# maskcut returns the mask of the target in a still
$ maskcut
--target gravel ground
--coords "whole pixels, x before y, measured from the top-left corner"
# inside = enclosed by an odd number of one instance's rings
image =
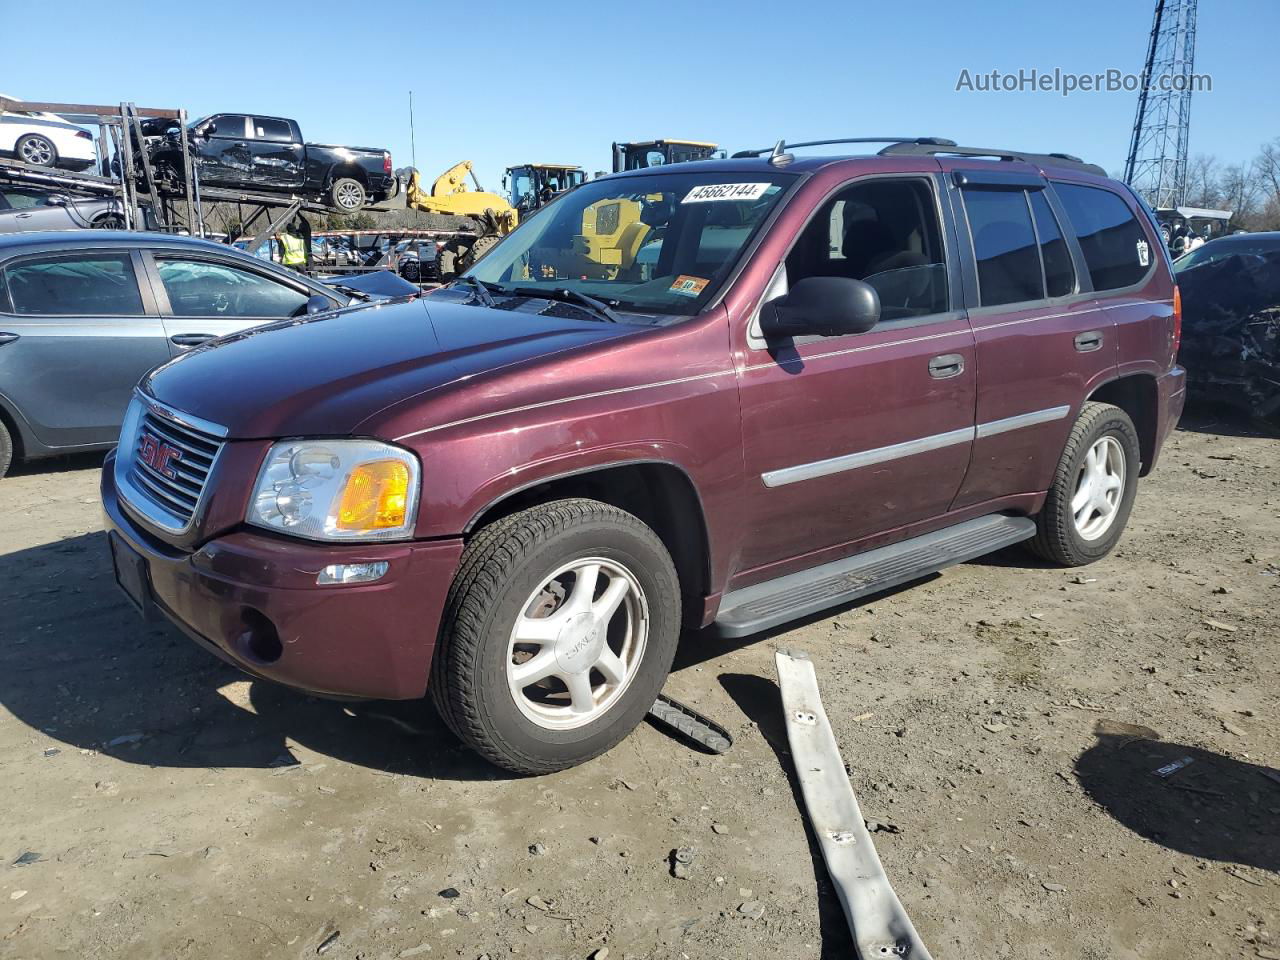
[[[1143,482],[1128,533],[1114,556],[1082,571],[1046,568],[1016,549],[746,643],[687,636],[668,690],[731,728],[737,743],[724,757],[703,756],[645,725],[611,753],[575,770],[537,779],[511,779],[459,748],[425,704],[329,703],[242,678],[165,626],[143,624],[114,587],[99,518],[96,457],[25,468],[0,489],[0,957],[508,958],[805,958],[854,956],[849,934],[801,812],[786,744],[771,654],[780,643],[810,652],[843,754],[890,878],[935,958],[1280,958],[1280,669],[1280,441],[1199,412],[1170,440],[1157,473]],[[686,880],[673,877],[669,857],[676,847],[694,848]],[[1152,771],[1185,756],[1194,761],[1165,779]]]

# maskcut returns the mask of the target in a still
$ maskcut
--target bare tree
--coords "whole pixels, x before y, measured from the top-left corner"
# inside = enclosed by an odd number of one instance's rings
[[[1198,154],[1188,162],[1186,185],[1184,195],[1186,202],[1189,206],[1212,208],[1216,206],[1220,198],[1220,192],[1218,187],[1219,169],[1219,162],[1214,155]]]

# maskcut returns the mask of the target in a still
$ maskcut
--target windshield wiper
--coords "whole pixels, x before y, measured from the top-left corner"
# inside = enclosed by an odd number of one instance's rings
[[[332,288],[340,291],[354,298],[365,301],[369,301],[373,299],[369,293],[357,289],[340,283],[329,284]]]
[[[491,292],[491,285],[471,275],[461,275],[454,280],[454,284],[467,284],[475,291],[476,297],[485,307],[494,307],[496,303]]]
[[[569,288],[558,288],[516,287],[510,292],[516,295],[534,298],[540,298],[572,303],[587,308],[609,322],[618,323],[622,322],[611,308],[618,305],[618,301],[606,301],[589,296]]]

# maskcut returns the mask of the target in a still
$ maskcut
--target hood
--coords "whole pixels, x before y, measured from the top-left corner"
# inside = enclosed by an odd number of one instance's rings
[[[232,439],[347,435],[377,412],[398,401],[485,372],[638,332],[644,328],[577,319],[416,299],[361,306],[251,329],[204,344],[144,377],[141,389],[175,409],[224,426]]]
[[[389,270],[380,270],[362,274],[330,276],[318,278],[321,283],[341,290],[345,289],[354,290],[377,299],[386,299],[409,296],[420,296],[422,289]]]

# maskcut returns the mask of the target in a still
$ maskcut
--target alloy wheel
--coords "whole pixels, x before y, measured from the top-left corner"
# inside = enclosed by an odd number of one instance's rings
[[[511,631],[506,667],[509,690],[523,716],[544,729],[567,730],[583,727],[607,713],[629,687],[642,662],[648,637],[649,621],[647,601],[636,577],[619,562],[594,557],[575,560],[556,569],[530,596]]]
[[[44,166],[52,165],[54,159],[53,146],[46,140],[39,137],[31,137],[24,140],[21,146],[21,156],[24,162],[35,165]]]
[[[1082,539],[1089,541],[1097,540],[1109,530],[1116,518],[1125,487],[1125,454],[1119,442],[1111,436],[1104,436],[1091,445],[1080,468],[1071,506],[1076,531]]]

